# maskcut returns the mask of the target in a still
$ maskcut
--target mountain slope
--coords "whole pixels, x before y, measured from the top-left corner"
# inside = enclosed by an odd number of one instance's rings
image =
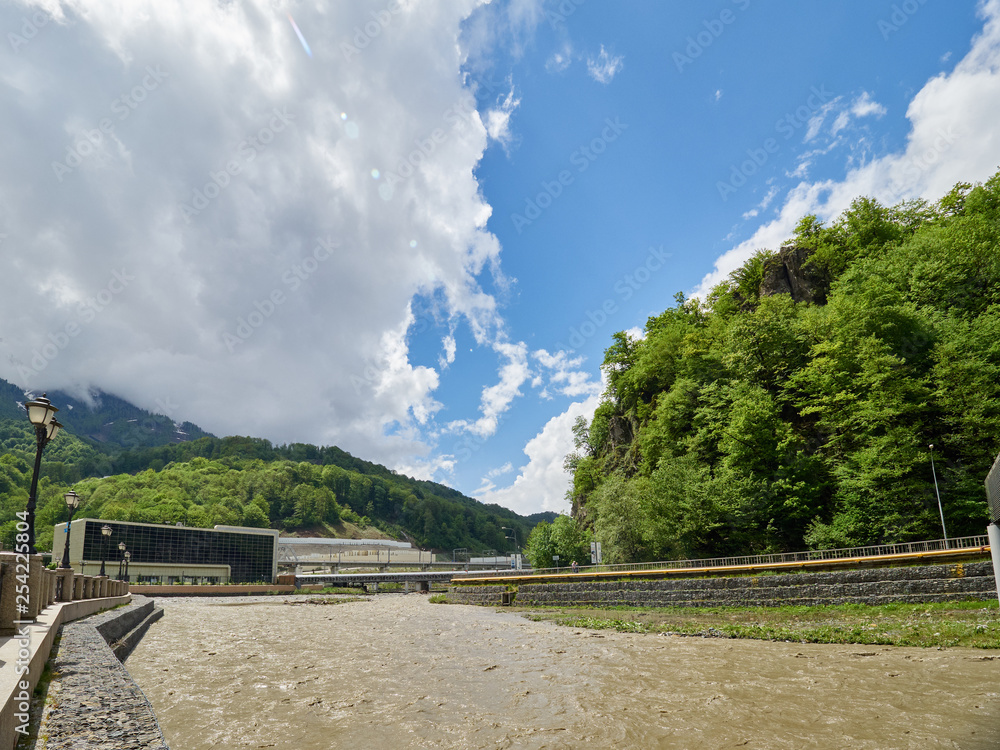
[[[92,406],[57,391],[48,394],[66,428],[45,451],[41,476],[37,530],[40,550],[51,543],[51,525],[64,519],[63,493],[72,485],[84,501],[78,516],[160,523],[184,523],[195,526],[231,524],[278,528],[290,533],[329,535],[341,520],[442,551],[462,547],[478,551],[512,549],[510,528],[522,542],[540,520],[552,520],[556,514],[538,514],[527,519],[501,506],[484,504],[442,484],[403,476],[383,466],[357,458],[336,447],[296,443],[276,447],[265,439],[249,437],[214,438],[190,423],[176,427],[170,419],[150,413],[110,394],[96,393]],[[20,389],[0,379],[0,540],[9,547],[13,536],[16,511],[24,509],[35,448],[34,433],[19,403],[26,399]]]

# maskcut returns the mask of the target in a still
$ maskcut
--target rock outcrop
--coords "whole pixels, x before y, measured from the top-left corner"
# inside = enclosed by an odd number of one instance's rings
[[[764,275],[760,286],[759,295],[763,297],[786,293],[790,295],[795,302],[808,302],[816,304],[825,304],[829,288],[829,282],[822,270],[806,263],[814,251],[800,246],[788,245],[781,248],[778,254],[767,260],[764,267]]]

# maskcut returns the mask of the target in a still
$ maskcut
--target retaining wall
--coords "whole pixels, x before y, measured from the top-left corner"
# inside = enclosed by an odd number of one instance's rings
[[[651,607],[680,606],[754,606],[817,605],[854,603],[876,605],[898,602],[921,603],[970,599],[995,600],[997,593],[992,564],[977,563],[855,570],[838,572],[707,578],[571,581],[555,583],[520,583],[513,603],[523,606],[628,606]],[[448,595],[448,602],[496,606],[503,605],[507,586],[494,584],[451,586]]]
[[[8,750],[14,746],[20,736],[16,729],[26,723],[32,698],[32,693],[41,675],[60,627],[63,623],[90,615],[129,602],[131,597],[127,595],[116,597],[92,598],[55,604],[47,607],[30,622],[18,624],[16,636],[0,638],[0,695],[0,748]],[[29,710],[22,708],[27,703]]]
[[[122,663],[151,624],[164,614],[153,601],[141,596],[134,596],[131,605],[106,612],[63,626],[59,642],[52,655],[52,677],[41,713],[34,750],[66,750],[83,747],[93,750],[168,750],[151,706]]]

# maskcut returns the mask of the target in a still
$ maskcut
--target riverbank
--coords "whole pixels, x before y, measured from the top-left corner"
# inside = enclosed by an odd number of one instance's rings
[[[619,607],[607,608],[579,607],[517,607],[511,608],[530,620],[551,622],[568,627],[625,632],[748,639],[807,643],[905,646],[910,647],[1000,649],[1000,605],[996,602],[971,601],[916,604],[797,606],[770,607],[654,608]]]

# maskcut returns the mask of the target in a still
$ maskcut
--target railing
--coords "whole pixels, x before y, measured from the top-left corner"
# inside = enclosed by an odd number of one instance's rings
[[[11,553],[0,553],[0,635],[9,635],[15,631],[15,622],[32,622],[45,608],[54,603],[85,599],[119,596],[127,594],[129,590],[128,583],[103,577],[77,574],[71,569],[50,570],[43,567],[41,555],[28,556]]]
[[[653,571],[683,569],[705,569],[744,566],[764,566],[830,560],[901,555],[917,555],[930,552],[951,551],[981,551],[985,553],[990,549],[987,535],[981,535],[950,539],[900,543],[838,549],[814,550],[801,552],[669,561],[642,563],[579,566],[577,572],[606,572]],[[533,569],[529,571],[516,571],[516,575],[542,575],[565,574],[573,572],[568,565],[557,568]],[[467,572],[462,577],[487,577],[496,573]]]

